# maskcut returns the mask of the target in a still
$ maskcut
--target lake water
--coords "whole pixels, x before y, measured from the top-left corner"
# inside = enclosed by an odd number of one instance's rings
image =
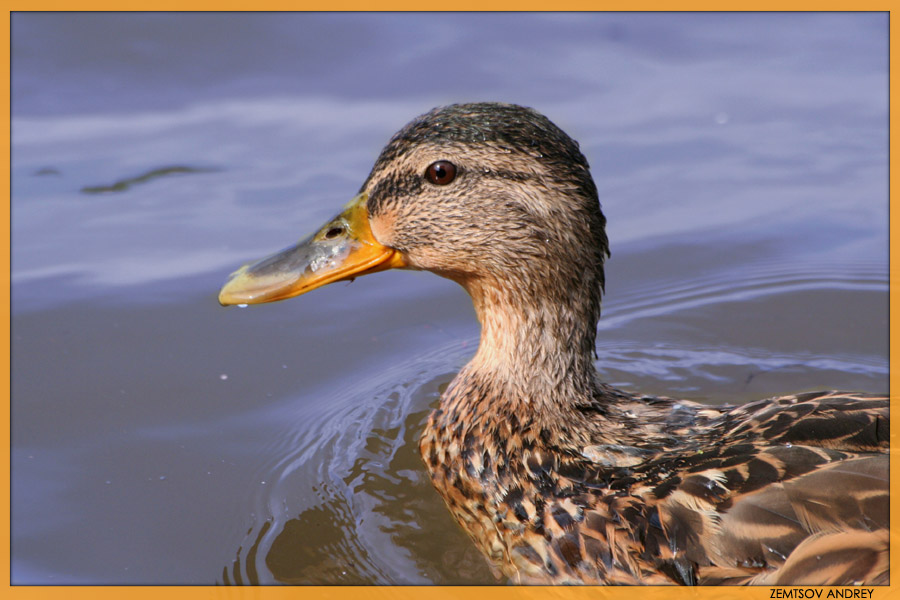
[[[778,14],[217,14],[13,13],[12,32],[12,581],[19,584],[494,583],[492,575],[432,489],[415,448],[420,428],[444,386],[475,351],[479,330],[468,297],[457,285],[427,273],[391,272],[334,285],[288,302],[239,309],[218,307],[216,292],[234,267],[292,243],[324,222],[356,192],[383,144],[403,123],[439,104],[494,99],[536,107],[581,143],[599,188],[612,247],[596,364],[605,380],[628,389],[721,403],[824,388],[888,391],[888,18],[886,13]]]

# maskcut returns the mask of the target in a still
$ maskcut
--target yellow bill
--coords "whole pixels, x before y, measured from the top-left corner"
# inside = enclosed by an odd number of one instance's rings
[[[223,305],[264,303],[290,298],[336,281],[352,279],[359,276],[406,265],[400,253],[377,242],[371,232],[366,205],[367,195],[361,194],[353,199],[340,214],[315,233],[294,246],[241,268],[232,274],[220,292],[218,301]]]

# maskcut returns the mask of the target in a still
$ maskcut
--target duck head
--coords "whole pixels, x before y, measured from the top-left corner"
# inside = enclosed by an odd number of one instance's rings
[[[559,345],[589,356],[593,351],[608,246],[596,188],[578,144],[544,116],[531,109],[508,104],[480,103],[440,107],[412,121],[397,133],[384,148],[358,194],[337,217],[297,245],[237,270],[223,288],[218,299],[223,305],[267,302],[296,296],[329,283],[392,268],[424,269],[459,282],[471,295],[482,326],[481,355],[489,337],[489,362],[516,351],[525,330],[535,329],[548,339],[535,340],[534,354],[553,353]]]

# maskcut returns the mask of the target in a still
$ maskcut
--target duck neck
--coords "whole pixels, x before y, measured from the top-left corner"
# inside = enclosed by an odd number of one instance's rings
[[[495,396],[493,410],[504,412],[526,410],[538,421],[552,420],[573,411],[576,405],[589,403],[597,394],[598,384],[593,358],[599,303],[591,301],[591,296],[574,288],[555,287],[552,291],[521,290],[502,282],[480,279],[466,282],[465,286],[472,298],[482,328],[479,348],[476,354],[460,375],[459,380],[469,379],[486,388]]]

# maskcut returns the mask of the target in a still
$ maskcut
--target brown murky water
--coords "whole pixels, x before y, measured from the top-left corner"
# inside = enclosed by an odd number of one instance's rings
[[[720,403],[823,388],[887,391],[887,18],[877,14],[785,15],[442,15],[147,15],[13,15],[12,579],[16,583],[227,583],[494,583],[493,575],[432,490],[416,451],[417,434],[444,387],[475,350],[479,332],[467,295],[452,283],[424,273],[392,272],[329,287],[286,303],[223,310],[214,298],[226,275],[237,265],[288,244],[331,216],[359,187],[380,147],[399,126],[432,106],[451,101],[498,99],[535,106],[581,141],[600,189],[613,249],[596,363],[606,380],[624,388]],[[508,67],[526,60],[529,76]]]

